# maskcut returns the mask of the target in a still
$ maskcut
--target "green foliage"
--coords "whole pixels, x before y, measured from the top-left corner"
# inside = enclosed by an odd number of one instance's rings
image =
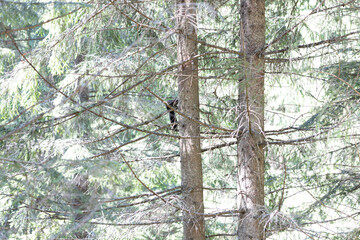
[[[0,239],[39,239],[78,238],[82,234],[91,239],[181,239],[181,211],[173,206],[182,206],[178,132],[171,131],[164,101],[177,98],[177,60],[176,47],[177,27],[174,1],[116,2],[94,2],[0,1],[0,138],[7,136],[0,143]],[[264,51],[267,63],[266,74],[265,130],[266,134],[266,174],[265,178],[266,208],[263,218],[268,227],[269,239],[358,239],[359,179],[359,146],[358,135],[360,77],[357,34],[353,32],[359,25],[359,12],[355,5],[339,6],[337,1],[327,1],[319,7],[319,1],[286,1],[268,0],[266,4],[267,23],[266,30],[266,41],[273,44]],[[233,51],[240,51],[240,4],[236,1],[198,1],[198,48],[199,60],[201,129],[205,208],[207,213],[237,210],[237,149],[234,136],[239,123],[238,90],[246,61]],[[235,211],[215,218],[206,218],[206,235],[236,234],[237,216]],[[3,33],[9,29],[20,53],[9,36]],[[307,16],[317,5],[320,9]],[[234,236],[222,236],[223,240]]]

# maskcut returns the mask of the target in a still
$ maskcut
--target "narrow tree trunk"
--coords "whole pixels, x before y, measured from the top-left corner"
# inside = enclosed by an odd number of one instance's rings
[[[74,233],[77,239],[88,239],[88,231],[82,227],[89,219],[89,213],[84,213],[84,211],[89,210],[89,206],[91,205],[89,201],[90,198],[88,190],[89,190],[89,185],[88,176],[80,173],[75,173],[73,180],[73,184],[75,188],[75,192],[76,196],[73,200],[74,205],[74,209],[77,210],[74,217],[77,225],[80,229],[75,229]],[[82,104],[89,101],[89,89],[87,85],[83,86],[81,85],[83,84],[80,78],[77,81],[77,86],[79,89],[79,102]],[[82,54],[78,54],[75,60],[75,65],[78,65],[85,60],[85,56]],[[87,133],[84,134],[87,136]]]
[[[77,239],[87,239],[88,237],[88,233],[85,229],[81,228],[89,219],[88,218],[89,213],[82,213],[87,210],[88,210],[88,206],[91,204],[85,200],[89,200],[89,197],[87,197],[87,193],[89,186],[88,177],[81,174],[75,174],[75,175],[73,179],[73,183],[75,186],[76,191],[75,192],[76,196],[73,200],[74,209],[77,210],[74,217],[76,221],[76,223],[75,223],[79,228],[80,229],[75,228],[74,231],[74,235],[75,235]]]
[[[263,133],[264,127],[264,56],[262,51],[265,43],[265,0],[241,0],[241,28],[240,35],[242,50],[245,54],[244,59],[244,75],[239,84],[239,106],[240,112],[239,128],[243,133],[238,139],[238,206],[240,211],[238,229],[238,239],[245,240],[265,239],[264,223],[262,220],[262,216],[264,204],[264,151],[263,147],[264,137]]]
[[[179,116],[179,129],[181,137],[196,137],[194,138],[180,139],[181,174],[182,178],[182,194],[184,202],[183,221],[184,239],[189,240],[198,240],[205,239],[204,220],[202,215],[204,211],[203,201],[202,176],[202,166],[200,140],[198,137],[200,134],[200,129],[197,123],[185,117]],[[191,39],[197,39],[196,10],[195,0],[177,0],[177,23],[179,32],[177,41],[178,47],[178,61],[183,62],[188,60],[197,55],[197,43]],[[196,58],[181,65],[179,70],[178,81],[179,108],[185,115],[195,119],[199,119],[199,95],[198,72],[198,63]]]

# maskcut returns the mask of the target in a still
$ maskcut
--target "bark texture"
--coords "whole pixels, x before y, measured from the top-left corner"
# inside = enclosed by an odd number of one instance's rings
[[[239,84],[239,128],[243,133],[238,139],[238,205],[240,212],[238,230],[238,239],[245,240],[265,239],[264,223],[262,220],[262,215],[264,207],[264,151],[262,143],[264,142],[264,59],[263,50],[265,42],[265,0],[241,0],[241,28],[240,35],[242,51],[246,54],[243,59],[244,74]]]
[[[204,212],[203,199],[202,165],[201,154],[200,139],[196,137],[200,135],[200,128],[198,124],[190,119],[179,115],[178,127],[181,136],[186,137],[195,137],[193,138],[180,139],[181,174],[182,178],[182,194],[184,203],[183,220],[183,225],[184,239],[189,240],[198,240],[205,239],[205,235],[203,213]],[[192,58],[197,55],[197,43],[191,39],[197,39],[196,5],[194,0],[177,0],[177,19],[178,33],[177,44],[178,62],[184,62],[179,69],[178,82],[178,88],[179,108],[182,113],[193,119],[199,119],[199,94],[198,71],[198,60]]]

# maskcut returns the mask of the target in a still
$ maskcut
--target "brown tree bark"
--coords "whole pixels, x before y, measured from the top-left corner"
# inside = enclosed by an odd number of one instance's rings
[[[238,229],[238,239],[245,240],[265,239],[264,223],[262,220],[262,215],[264,207],[264,151],[262,143],[264,142],[264,60],[263,50],[265,43],[265,0],[241,0],[241,28],[240,35],[242,51],[244,52],[243,65],[244,74],[239,84],[239,127],[242,133],[238,138],[238,206],[240,211]]]
[[[181,136],[190,138],[181,138],[180,143],[181,173],[182,181],[182,194],[184,203],[183,218],[183,238],[187,240],[198,240],[205,239],[204,220],[203,215],[204,211],[203,198],[202,165],[200,141],[199,137],[200,133],[200,129],[199,124],[186,117],[180,116],[178,127]],[[198,60],[192,58],[197,55],[197,43],[191,39],[197,39],[197,30],[196,9],[195,0],[177,0],[177,9],[176,9],[178,32],[177,44],[178,62],[188,61],[181,65],[178,75],[178,86],[179,110],[187,116],[193,119],[199,119],[199,94],[198,71]]]

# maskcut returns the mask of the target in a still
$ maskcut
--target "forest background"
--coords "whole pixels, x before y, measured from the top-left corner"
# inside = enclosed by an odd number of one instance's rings
[[[359,141],[360,105],[360,3],[356,0],[343,1],[337,0],[261,0],[165,1],[159,0],[127,1],[52,1],[0,0],[0,239],[179,239],[194,236],[198,239],[248,239],[241,234],[255,234],[257,239],[305,239],[360,239],[360,150]],[[264,163],[264,169],[255,168],[248,172],[253,178],[243,175],[251,166],[243,165],[246,156]],[[169,121],[169,111],[176,112],[179,129],[175,129]],[[177,99],[179,106],[170,106],[167,101]],[[251,24],[254,18],[267,24]],[[262,31],[248,30],[247,25],[250,29],[263,26]],[[242,189],[242,183],[256,179]],[[260,44],[252,53],[247,50]],[[254,66],[255,59],[262,64]]]

